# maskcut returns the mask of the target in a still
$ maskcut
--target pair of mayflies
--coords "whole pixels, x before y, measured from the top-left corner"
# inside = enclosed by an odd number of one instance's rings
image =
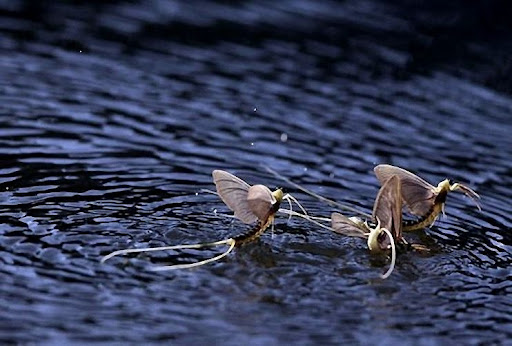
[[[377,177],[382,185],[375,200],[371,220],[363,220],[358,217],[348,217],[336,212],[330,216],[331,228],[317,221],[326,219],[308,215],[306,211],[294,197],[278,189],[273,192],[264,185],[251,186],[241,179],[225,171],[214,170],[212,174],[218,194],[226,205],[234,212],[234,216],[246,224],[257,224],[249,231],[241,235],[216,242],[148,248],[118,250],[102,258],[101,262],[118,255],[154,251],[201,248],[210,246],[227,245],[228,249],[220,255],[199,262],[155,267],[152,270],[163,270],[191,268],[221,259],[230,253],[234,248],[257,239],[273,223],[275,215],[278,211],[293,216],[300,216],[322,227],[347,236],[366,238],[370,253],[386,253],[391,249],[391,262],[389,270],[381,277],[386,279],[393,270],[396,259],[395,244],[408,244],[402,236],[402,231],[411,231],[431,226],[444,209],[447,192],[459,190],[475,201],[479,197],[471,188],[458,183],[450,184],[447,178],[435,187],[412,173],[400,168],[389,165],[377,165],[374,170]],[[402,221],[403,204],[418,219],[413,221]],[[302,190],[321,199],[350,210],[356,210],[326,199],[294,184]],[[278,208],[284,199],[290,203],[290,210]],[[298,205],[304,214],[294,212],[291,207],[292,201]]]
[[[372,215],[373,227],[358,217],[352,217],[348,218],[339,213],[333,213],[330,218],[333,231],[345,235],[366,238],[369,250],[373,253],[382,253],[391,248],[391,264],[389,270],[381,277],[386,278],[391,274],[394,267],[396,255],[395,244],[408,245],[401,232],[417,230],[432,226],[442,211],[444,215],[444,207],[448,192],[460,190],[474,201],[480,211],[480,206],[477,201],[479,195],[468,187],[459,183],[450,184],[448,179],[441,182],[435,187],[416,175],[401,168],[383,164],[375,167],[374,171],[382,186],[379,191],[375,201]],[[419,219],[403,221],[402,216],[402,210],[404,204],[413,215]],[[428,249],[418,244],[409,244],[412,248],[422,251]]]

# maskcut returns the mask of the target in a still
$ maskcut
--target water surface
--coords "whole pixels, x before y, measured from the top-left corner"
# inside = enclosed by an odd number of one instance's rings
[[[232,7],[222,2],[194,4],[162,1],[69,5],[64,2],[45,7],[17,0],[0,5],[0,156],[0,307],[0,339],[7,343],[155,342],[249,344],[444,344],[451,341],[463,344],[506,344],[512,336],[511,264],[512,105],[506,61],[507,36],[478,22],[480,31],[474,35],[472,25],[483,7],[498,22],[499,3],[469,6],[454,17],[441,5],[432,8],[398,1],[385,5],[372,1],[304,2],[239,2]],[[237,250],[221,262],[191,270],[155,273],[146,270],[151,265],[191,261],[218,253],[212,249],[140,255],[99,264],[100,257],[117,249],[214,241],[247,231],[247,226],[218,214],[229,212],[218,197],[198,192],[214,188],[210,171],[224,168],[252,184],[261,183],[273,188],[284,184],[262,169],[262,163],[322,195],[370,211],[379,185],[371,170],[378,163],[399,165],[417,173],[434,184],[446,178],[469,184],[482,196],[482,213],[460,194],[449,195],[446,214],[432,229],[411,236],[435,249],[431,255],[403,254],[389,280],[378,279],[387,266],[370,257],[363,241],[331,234],[300,220],[279,218],[273,236],[268,232],[259,241]],[[312,214],[327,216],[335,209],[288,187]]]

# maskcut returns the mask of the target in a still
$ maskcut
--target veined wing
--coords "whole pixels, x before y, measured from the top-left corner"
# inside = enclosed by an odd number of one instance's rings
[[[434,186],[412,173],[404,169],[386,164],[382,164],[375,167],[374,171],[381,184],[382,185],[393,176],[398,176],[401,183],[401,194],[404,202],[412,214],[419,216],[424,216],[430,212],[435,202],[436,194]]]
[[[362,228],[354,222],[347,217],[339,213],[331,213],[331,225],[334,232],[342,234],[348,236],[364,238],[367,238],[366,230]]]
[[[254,185],[249,188],[247,199],[249,207],[253,214],[257,216],[260,221],[264,221],[268,217],[273,205],[276,203],[276,199],[273,195],[269,188],[263,185]]]
[[[374,220],[380,220],[380,226],[390,231],[396,241],[402,239],[402,208],[401,185],[400,178],[396,175],[389,178],[382,186],[379,191],[374,204],[373,215]]]
[[[247,224],[255,223],[259,217],[252,212],[247,199],[251,186],[241,179],[225,171],[219,170],[213,170],[212,175],[218,194],[226,205],[233,211],[235,216],[243,222]]]

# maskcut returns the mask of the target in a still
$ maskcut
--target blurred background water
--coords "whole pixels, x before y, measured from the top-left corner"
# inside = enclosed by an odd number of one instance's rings
[[[45,2],[0,0],[0,340],[4,343],[152,343],[253,345],[302,344],[509,344],[512,336],[511,232],[512,112],[511,10],[506,1],[355,1],[151,1]],[[224,168],[252,184],[284,186],[260,166],[264,164],[322,195],[370,211],[379,185],[371,170],[378,163],[396,164],[417,173],[434,184],[448,177],[472,186],[482,197],[483,211],[479,212],[466,197],[455,193],[448,196],[447,213],[432,229],[412,236],[435,249],[431,255],[402,254],[390,279],[378,279],[386,267],[372,259],[361,240],[340,237],[298,220],[277,219],[276,232],[236,251],[221,262],[191,270],[157,273],[146,271],[151,264],[180,263],[218,254],[215,249],[149,254],[98,263],[101,256],[117,249],[202,242],[226,238],[247,231],[247,226],[215,214],[229,212],[218,197],[197,192],[214,188],[210,171]],[[334,209],[288,187],[312,214],[328,216]]]

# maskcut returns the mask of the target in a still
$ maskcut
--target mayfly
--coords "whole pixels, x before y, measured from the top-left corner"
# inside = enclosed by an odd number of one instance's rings
[[[102,258],[101,263],[115,256],[131,253],[184,249],[194,249],[222,245],[228,245],[228,249],[223,253],[215,257],[194,263],[173,265],[154,267],[154,271],[190,268],[206,264],[220,259],[228,255],[234,248],[255,240],[273,223],[274,217],[283,199],[287,199],[291,206],[291,200],[298,204],[301,209],[303,209],[301,205],[290,195],[284,195],[282,189],[277,189],[273,192],[264,185],[257,185],[251,186],[241,179],[227,172],[220,170],[213,170],[212,175],[218,194],[226,205],[234,212],[234,216],[246,224],[257,224],[246,233],[230,238],[214,242],[195,244],[158,247],[152,248],[130,249],[118,250]]]
[[[400,179],[396,176],[391,176],[383,185],[379,191],[375,201],[372,216],[373,221],[376,223],[373,227],[358,217],[347,217],[339,213],[332,213],[331,218],[332,231],[348,236],[358,237],[367,239],[367,244],[371,253],[385,253],[391,248],[391,262],[389,270],[381,278],[387,278],[391,273],[395,265],[396,257],[396,249],[395,243],[405,243],[402,237],[402,211],[401,186]]]
[[[441,212],[444,214],[444,208],[448,192],[459,190],[465,194],[474,201],[480,211],[481,208],[477,200],[480,198],[478,194],[468,187],[459,183],[450,184],[448,179],[443,180],[435,187],[416,175],[404,169],[390,165],[382,164],[375,167],[374,172],[382,185],[392,176],[397,176],[400,178],[402,187],[402,198],[404,203],[412,214],[418,216],[419,220],[410,221],[406,221],[403,226],[403,231],[411,231],[424,228],[429,227],[434,223]]]

